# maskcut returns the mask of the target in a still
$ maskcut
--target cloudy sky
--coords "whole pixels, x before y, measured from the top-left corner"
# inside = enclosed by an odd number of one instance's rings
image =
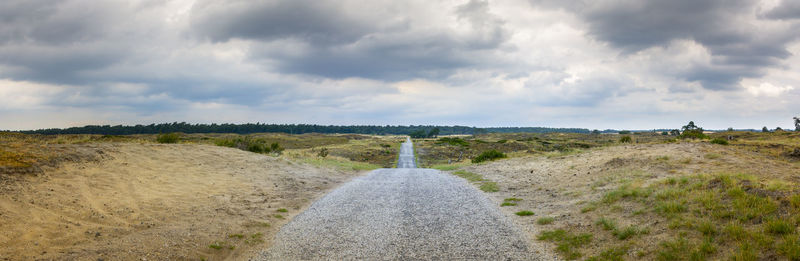
[[[142,124],[179,121],[198,123],[245,122],[339,124],[425,124],[483,126],[535,126],[631,129],[676,128],[691,120],[706,128],[792,127],[792,117],[800,114],[800,0],[509,0],[495,1],[469,0],[444,1],[322,0],[256,1],[246,0],[144,0],[140,1],[52,0],[0,0],[0,129],[26,129],[77,126],[89,124]]]

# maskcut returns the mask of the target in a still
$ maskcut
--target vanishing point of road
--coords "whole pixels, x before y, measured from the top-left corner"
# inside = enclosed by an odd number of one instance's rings
[[[528,249],[527,239],[499,210],[488,198],[465,181],[437,170],[416,168],[411,139],[402,144],[397,169],[379,169],[345,184],[314,203],[305,211],[281,228],[271,249],[262,252],[256,259],[269,260],[538,260]]]

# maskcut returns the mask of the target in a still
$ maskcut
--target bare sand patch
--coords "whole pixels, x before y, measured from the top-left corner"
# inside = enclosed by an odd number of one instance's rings
[[[61,145],[102,154],[99,160],[64,163],[57,167],[44,166],[41,174],[3,180],[0,191],[0,259],[17,260],[44,259],[77,260],[154,260],[243,259],[251,255],[251,251],[266,248],[279,228],[313,201],[337,185],[358,174],[358,172],[322,169],[274,157],[217,146],[184,144],[172,145],[113,143]]]

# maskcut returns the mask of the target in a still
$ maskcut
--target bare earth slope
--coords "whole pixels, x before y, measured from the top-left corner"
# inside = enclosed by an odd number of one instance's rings
[[[295,164],[282,159],[228,148],[203,145],[90,144],[75,146],[87,147],[105,155],[106,160],[86,163],[70,163],[54,169],[45,169],[44,174],[2,184],[0,198],[0,260],[52,259],[71,260],[130,260],[134,259],[167,260],[240,258],[251,250],[267,247],[278,228],[320,196],[358,173],[326,170]]]

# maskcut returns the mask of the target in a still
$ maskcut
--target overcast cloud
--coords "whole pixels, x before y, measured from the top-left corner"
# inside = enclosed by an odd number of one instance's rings
[[[233,0],[117,1],[66,0],[57,1],[9,0],[0,2],[0,129],[25,129],[100,124],[131,124],[180,121],[197,122],[250,122],[344,124],[429,124],[483,126],[539,126],[632,129],[676,128],[692,119],[707,128],[792,127],[792,117],[800,114],[800,3],[787,0],[619,0],[399,1],[313,0],[267,1]]]

